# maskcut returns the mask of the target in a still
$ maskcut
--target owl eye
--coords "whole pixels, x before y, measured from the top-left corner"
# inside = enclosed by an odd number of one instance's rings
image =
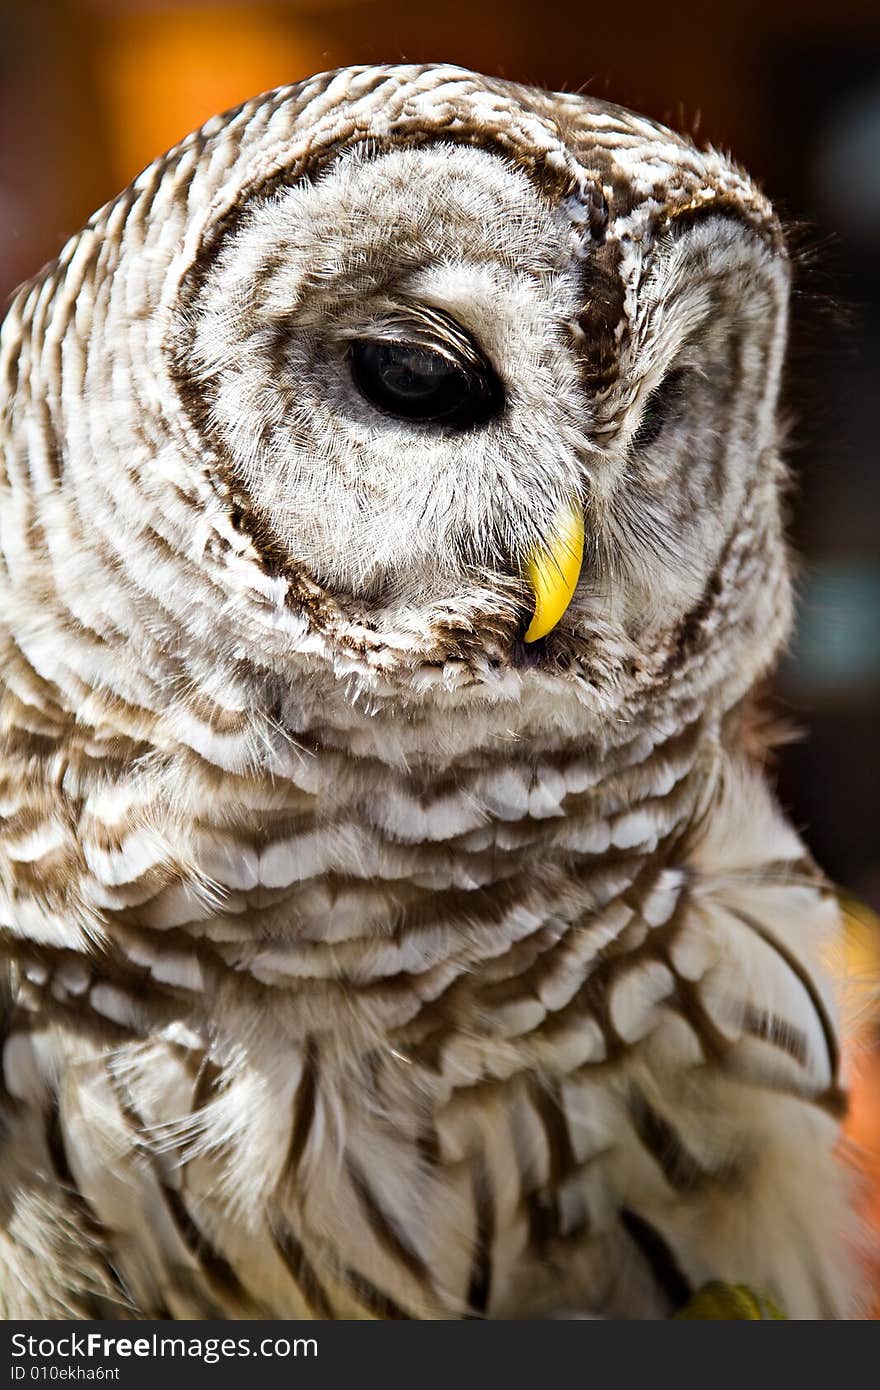
[[[645,404],[639,425],[632,439],[631,447],[637,451],[644,450],[657,440],[669,418],[681,401],[683,384],[688,373],[686,369],[679,369],[669,373],[652,393]]]
[[[444,354],[421,346],[402,342],[359,340],[350,349],[351,370],[356,385],[364,398],[383,413],[414,422],[443,424],[463,428],[483,423],[499,410],[501,402],[501,387],[489,369],[456,363]]]

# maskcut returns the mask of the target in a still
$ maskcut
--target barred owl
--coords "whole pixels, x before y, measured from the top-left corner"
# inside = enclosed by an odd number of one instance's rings
[[[845,1317],[854,1306],[848,1178],[838,1150],[845,1100],[826,951],[838,931],[835,900],[747,754],[748,697],[787,637],[791,607],[776,410],[790,277],[781,228],[767,199],[732,162],[618,106],[434,66],[351,67],[269,93],[213,120],[147,169],[16,296],[3,326],[0,547],[0,913],[4,966],[2,1306],[7,1317],[668,1318],[714,1279],[766,1290],[793,1318]]]

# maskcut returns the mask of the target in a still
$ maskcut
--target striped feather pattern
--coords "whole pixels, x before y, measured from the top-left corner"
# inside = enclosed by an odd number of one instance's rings
[[[0,942],[4,963],[2,1105],[5,1125],[0,1301],[5,1317],[342,1318],[668,1316],[710,1279],[768,1288],[792,1317],[845,1316],[852,1308],[848,1182],[836,1151],[845,1103],[825,947],[838,928],[834,898],[743,753],[743,699],[785,639],[791,611],[774,423],[788,281],[782,237],[768,202],[732,163],[634,115],[590,98],[538,93],[449,66],[343,69],[267,95],[209,123],[140,175],[13,302],[0,337]],[[493,348],[511,397],[505,423],[483,440],[386,436],[361,421],[327,364],[364,309],[421,296]],[[565,490],[584,500],[589,559],[569,614],[535,650],[521,644],[525,598],[515,557]],[[666,427],[668,454],[635,447],[647,396],[675,361],[695,393]]]

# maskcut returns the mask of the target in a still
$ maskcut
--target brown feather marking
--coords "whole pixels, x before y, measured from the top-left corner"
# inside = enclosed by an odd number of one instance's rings
[[[743,1022],[744,1031],[783,1050],[802,1066],[806,1066],[808,1059],[808,1045],[805,1033],[787,1020],[772,1012],[747,1004],[744,1011]]]
[[[306,1042],[302,1072],[293,1101],[293,1122],[288,1150],[283,1169],[288,1178],[292,1179],[298,1168],[310,1135],[314,1112],[317,1088],[318,1066],[318,1047],[313,1035],[309,1035]]]
[[[379,1242],[387,1252],[407,1269],[409,1273],[425,1287],[430,1289],[431,1279],[426,1264],[402,1230],[397,1219],[389,1214],[380,1203],[358,1163],[349,1155],[347,1162],[348,1173],[355,1193],[366,1217],[367,1223]]]
[[[691,1191],[701,1188],[711,1176],[688,1151],[673,1126],[652,1106],[639,1088],[632,1085],[629,1094],[628,1108],[635,1132],[645,1148],[656,1161],[670,1185],[678,1191]]]
[[[832,1082],[836,1083],[839,1075],[840,1059],[839,1048],[835,1031],[827,1010],[815,984],[807,971],[787,947],[762,926],[759,921],[741,909],[728,906],[726,910],[762,940],[782,959],[803,986],[816,1015],[822,1030]]]
[[[495,1203],[485,1157],[481,1154],[473,1167],[473,1194],[476,1229],[467,1297],[468,1306],[476,1316],[484,1316],[488,1310],[491,1294],[493,1268],[492,1251],[496,1227]]]
[[[577,1168],[577,1160],[573,1148],[558,1083],[554,1081],[543,1082],[536,1077],[532,1079],[531,1090],[532,1101],[545,1133],[548,1150],[548,1184],[555,1187]]]
[[[362,1274],[351,1268],[347,1268],[342,1271],[345,1280],[351,1290],[367,1309],[382,1319],[391,1320],[414,1320],[413,1315],[407,1312],[386,1293],[380,1290]]]
[[[270,1231],[274,1246],[289,1272],[300,1294],[315,1318],[323,1320],[333,1320],[334,1314],[330,1300],[305,1252],[304,1247],[285,1218],[276,1213],[271,1222]]]

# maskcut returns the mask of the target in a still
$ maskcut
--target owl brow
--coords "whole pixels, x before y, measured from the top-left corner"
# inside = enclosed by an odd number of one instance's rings
[[[447,313],[429,306],[413,304],[403,304],[386,312],[362,326],[350,326],[340,330],[340,337],[383,342],[404,343],[439,353],[457,366],[463,366],[482,371],[487,370],[487,360],[469,334]]]

